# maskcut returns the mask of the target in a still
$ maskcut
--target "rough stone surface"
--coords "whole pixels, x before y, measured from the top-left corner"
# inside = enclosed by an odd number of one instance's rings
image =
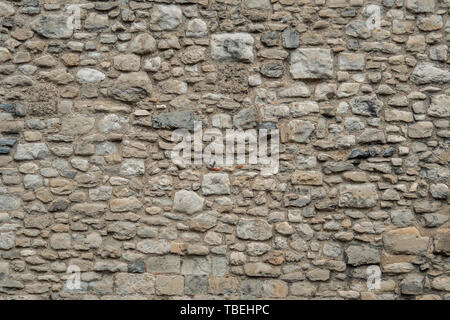
[[[81,1],[80,20],[68,1],[0,0],[0,300],[47,299],[101,300],[122,299],[215,299],[449,300],[450,289],[449,140],[450,135],[449,0],[195,0]],[[81,287],[71,290],[66,285],[75,265],[81,269]],[[368,286],[377,267],[381,272],[381,288],[373,290]],[[231,140],[246,141],[242,150],[231,144]],[[376,5],[380,7],[381,19],[376,19]]]

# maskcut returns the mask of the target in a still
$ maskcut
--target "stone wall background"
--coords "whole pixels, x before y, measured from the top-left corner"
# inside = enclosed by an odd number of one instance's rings
[[[450,290],[449,167],[450,76],[448,50],[450,39],[449,0],[241,0],[71,1],[0,0],[0,298],[5,299],[203,298],[382,299],[448,299]],[[195,118],[211,128],[280,128],[280,173],[262,178],[257,165],[231,166],[217,171],[207,166],[178,168],[169,157],[172,129],[191,128]],[[69,4],[81,4],[80,28],[73,30],[67,26]],[[381,9],[381,28],[369,28],[367,6],[376,3]],[[368,266],[378,266],[382,272],[380,288],[368,289]],[[69,266],[81,269],[81,287],[72,290],[66,285],[76,273],[67,273]]]

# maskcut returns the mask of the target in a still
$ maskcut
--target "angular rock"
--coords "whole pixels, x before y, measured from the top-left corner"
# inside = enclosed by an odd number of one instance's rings
[[[150,20],[151,30],[157,31],[168,30],[173,30],[177,28],[181,24],[182,20],[182,12],[180,7],[176,5],[162,5],[156,4],[151,12],[151,16]]]
[[[432,64],[428,63],[419,63],[415,68],[412,73],[410,78],[412,82],[418,85],[434,83],[432,84],[441,84],[446,83],[450,81],[450,71],[438,68]]]
[[[359,71],[364,69],[365,65],[365,57],[363,54],[341,53],[338,58],[338,65],[340,70],[349,71]]]
[[[16,152],[14,156],[14,160],[42,160],[48,157],[49,155],[49,151],[46,144],[44,143],[25,143],[23,144],[18,144]]]
[[[446,118],[450,117],[450,95],[443,94],[441,95],[435,95],[431,97],[431,104],[429,108],[427,113],[429,116],[441,118]]]
[[[81,135],[87,133],[94,128],[95,118],[79,114],[80,115],[74,115],[68,116],[63,118],[61,128],[61,133],[65,135]]]
[[[207,24],[201,19],[196,18],[189,21],[187,27],[186,31],[186,35],[187,37],[198,38],[205,37],[207,34]]]
[[[292,142],[305,143],[309,143],[309,139],[315,130],[315,126],[312,122],[303,120],[291,120],[286,127],[286,132],[288,140]]]
[[[211,40],[211,59],[219,61],[232,61],[253,62],[254,58],[253,51],[254,38],[249,34],[245,33],[233,33],[231,34],[216,34],[212,35]]]
[[[294,79],[325,79],[333,76],[333,60],[331,50],[327,49],[306,48],[296,50],[291,54],[290,69],[290,73]]]
[[[203,195],[226,195],[230,194],[230,184],[229,179],[227,174],[217,173],[211,173],[203,176],[202,185],[202,189]]]
[[[126,73],[120,75],[118,79],[114,81],[107,93],[113,98],[117,100],[128,102],[135,102],[140,100],[146,97],[150,92],[152,86],[149,78],[146,72],[132,72]]]
[[[203,213],[196,216],[189,221],[189,226],[191,230],[195,231],[204,232],[216,226],[217,222],[217,217],[213,214],[209,212],[205,213]]]
[[[378,99],[374,96],[360,96],[352,99],[350,102],[351,109],[353,114],[366,116],[371,117],[376,117],[383,106],[383,102]]]
[[[54,39],[67,39],[71,37],[73,33],[73,28],[69,28],[68,21],[68,17],[63,15],[42,15],[35,19],[30,24],[31,29],[41,35],[47,38]]]

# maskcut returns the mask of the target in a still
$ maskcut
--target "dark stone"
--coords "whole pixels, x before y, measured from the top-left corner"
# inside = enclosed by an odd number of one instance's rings
[[[366,159],[370,157],[370,153],[367,151],[361,151],[360,149],[356,149],[352,151],[348,158],[348,160],[355,159]]]
[[[0,104],[0,110],[6,112],[10,113],[14,113],[15,111],[15,105],[13,104]]]
[[[260,71],[264,76],[272,78],[279,78],[283,75],[284,69],[283,63],[281,62],[270,62],[268,63],[264,63],[262,66]]]
[[[292,29],[285,29],[282,33],[282,37],[283,47],[288,49],[292,49],[300,47],[299,46],[299,35]]]
[[[64,199],[55,199],[49,206],[48,211],[51,212],[60,212],[64,211],[68,208],[70,203],[68,200]]]
[[[175,129],[179,128],[192,129],[194,128],[194,123],[196,120],[194,117],[194,113],[191,111],[185,110],[187,111],[181,111],[164,113],[157,115],[153,116],[152,121],[153,127],[156,128]]]
[[[0,139],[0,146],[5,147],[13,147],[17,141],[16,139]]]
[[[395,149],[394,147],[390,146],[389,148],[384,151],[383,156],[384,157],[386,158],[391,157],[394,155]]]
[[[264,33],[261,37],[261,42],[266,46],[270,47],[275,46],[278,44],[279,38],[279,33],[275,31],[271,31],[271,32]]]
[[[61,172],[61,176],[66,178],[73,179],[74,179],[77,173],[76,171],[68,170],[64,170]]]
[[[0,147],[0,154],[9,154],[11,149],[8,147]]]
[[[185,281],[185,294],[191,295],[192,294],[203,294],[207,293],[208,283],[208,276],[194,275],[192,276],[186,276]]]
[[[145,271],[145,263],[142,261],[134,261],[136,262],[129,263],[128,266],[128,272],[131,273],[144,273]]]

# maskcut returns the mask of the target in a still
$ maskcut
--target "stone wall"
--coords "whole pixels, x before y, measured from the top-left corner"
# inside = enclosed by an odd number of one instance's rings
[[[0,0],[0,299],[210,298],[371,299],[450,299],[449,159],[450,79],[448,48],[450,41],[449,0],[121,0],[117,1],[61,0]],[[257,164],[217,166],[213,163],[178,165],[169,156],[175,142],[171,136],[176,128],[192,129],[196,119],[206,128],[279,129],[279,172],[263,176]]]

